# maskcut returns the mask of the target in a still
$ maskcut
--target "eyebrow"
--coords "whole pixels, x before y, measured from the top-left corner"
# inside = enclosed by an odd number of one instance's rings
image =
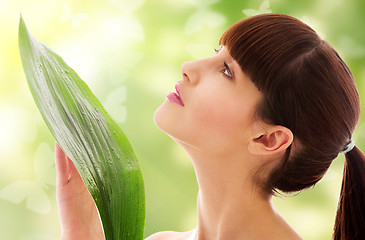
[[[217,54],[221,51],[224,46],[222,45],[220,45],[219,49],[214,48],[214,49]]]

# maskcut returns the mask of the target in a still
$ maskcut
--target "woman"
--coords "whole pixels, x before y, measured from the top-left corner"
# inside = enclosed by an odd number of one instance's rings
[[[308,26],[293,17],[280,14],[264,14],[245,19],[231,26],[220,39],[220,48],[215,56],[182,64],[182,80],[176,84],[176,93],[169,93],[166,100],[155,113],[155,124],[184,148],[190,156],[194,166],[199,186],[197,206],[198,212],[198,225],[196,229],[187,233],[164,232],[153,234],[147,240],[178,240],[197,239],[201,240],[270,239],[302,239],[277,213],[271,203],[271,197],[279,191],[287,193],[298,191],[312,186],[320,180],[339,153],[345,152],[346,158],[342,190],[334,230],[334,239],[365,239],[364,203],[365,177],[365,156],[353,145],[352,134],[358,121],[360,110],[359,99],[352,73],[335,50]],[[76,170],[60,148],[56,145],[56,163],[58,174],[57,196],[63,239],[103,239],[102,229],[95,206]]]

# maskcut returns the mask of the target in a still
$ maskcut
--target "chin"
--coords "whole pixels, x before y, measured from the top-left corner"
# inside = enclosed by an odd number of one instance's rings
[[[169,103],[165,102],[161,105],[161,106],[157,108],[154,114],[154,121],[157,127],[165,133],[171,138],[175,141],[179,143],[181,140],[178,139],[184,138],[184,132],[186,132],[187,131],[182,131],[181,126],[176,124],[177,120],[173,110],[172,112],[169,105]]]
[[[160,112],[164,111],[160,108],[162,108],[162,105],[160,106],[155,110],[154,115],[154,121],[157,127],[161,129],[162,131],[161,127],[160,127],[163,121],[161,118],[163,117],[161,115],[163,114]]]
[[[169,135],[170,135],[170,132],[173,131],[174,122],[173,115],[169,110],[168,107],[169,107],[167,102],[165,102],[157,108],[154,114],[154,121],[157,127],[164,132]]]

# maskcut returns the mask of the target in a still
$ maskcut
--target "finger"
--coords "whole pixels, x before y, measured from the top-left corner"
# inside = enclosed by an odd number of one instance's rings
[[[57,142],[55,145],[55,162],[57,173],[57,185],[63,185],[67,183],[69,181],[70,177],[70,173],[68,164],[69,160],[68,160],[66,155],[63,151],[59,146]]]
[[[81,177],[74,164],[71,159],[66,156],[68,168],[69,176],[69,181],[77,180],[81,179]]]

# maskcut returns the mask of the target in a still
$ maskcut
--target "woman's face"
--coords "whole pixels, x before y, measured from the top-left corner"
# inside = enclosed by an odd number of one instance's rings
[[[252,133],[252,127],[254,123],[253,116],[257,105],[261,98],[261,94],[249,78],[243,73],[238,64],[230,55],[226,48],[222,47],[215,56],[196,61],[186,62],[182,65],[182,79],[176,85],[177,93],[169,93],[165,102],[159,107],[155,113],[155,122],[158,127],[179,143],[212,153],[220,153],[244,147]]]

